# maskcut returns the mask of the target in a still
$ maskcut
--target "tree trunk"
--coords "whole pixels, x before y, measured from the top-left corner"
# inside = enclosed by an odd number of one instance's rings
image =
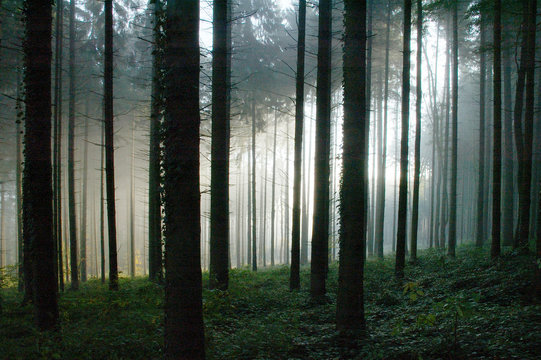
[[[23,182],[23,195],[25,260],[31,259],[25,266],[31,265],[32,275],[27,281],[32,281],[36,324],[40,331],[55,329],[58,324],[57,281],[55,277],[53,225],[53,209],[51,147],[51,44],[52,14],[50,1],[34,0],[26,0],[25,5],[25,40],[23,44],[25,72],[26,96],[25,141],[25,162]]]
[[[23,234],[23,209],[22,202],[23,198],[22,187],[22,173],[23,169],[22,164],[22,129],[21,127],[23,114],[21,96],[21,89],[22,85],[20,77],[21,71],[20,65],[17,69],[17,81],[16,104],[16,202],[17,240],[17,246],[18,254],[17,258],[18,264],[18,292],[25,290],[24,250],[23,243],[24,239]],[[61,232],[59,236],[59,240],[61,241]],[[59,273],[62,273],[60,268]],[[63,286],[63,281],[61,283]]]
[[[477,221],[476,238],[475,242],[478,247],[482,247],[485,237],[485,210],[484,212],[485,201],[484,197],[486,184],[485,183],[485,96],[486,66],[486,22],[484,13],[482,13],[480,21],[481,25],[480,36],[480,104],[479,127],[480,131],[479,140],[479,176],[477,198]]]
[[[135,202],[135,140],[134,136],[135,128],[135,124],[132,119],[131,130],[132,134],[131,138],[131,160],[130,189],[129,218],[130,248],[130,255],[129,272],[131,277],[134,278],[136,273],[135,262],[135,208],[134,210]]]
[[[319,6],[319,23],[317,77],[317,101],[314,187],[314,206],[312,240],[311,271],[311,296],[315,299],[320,298],[325,295],[326,291],[325,285],[326,277],[328,246],[329,192],[329,167],[330,133],[331,91],[331,62],[332,34],[331,30],[332,6],[332,0],[321,0]]]
[[[115,192],[114,167],[114,158],[113,99],[113,19],[112,0],[104,0],[105,8],[105,40],[104,63],[104,93],[105,137],[105,164],[106,180],[107,214],[109,249],[109,288],[112,290],[118,290],[118,269],[117,260],[116,227]]]
[[[68,201],[70,241],[71,285],[71,290],[78,290],[79,285],[78,266],[76,217],[75,206],[75,192],[74,155],[75,147],[74,143],[75,131],[75,44],[75,0],[70,0],[69,43],[69,98],[68,131]]]
[[[295,129],[294,152],[294,170],[293,193],[292,226],[291,259],[290,290],[295,290],[300,289],[300,229],[301,221],[300,212],[301,172],[303,160],[302,157],[304,120],[304,83],[305,61],[305,40],[306,18],[306,0],[299,0],[298,28],[297,51],[296,95],[295,110]]]
[[[209,287],[224,290],[228,289],[229,273],[228,261],[229,257],[229,151],[230,123],[229,105],[230,101],[230,61],[231,51],[229,31],[230,25],[230,2],[226,0],[215,0],[213,7],[213,33],[212,116],[211,173],[211,194],[210,268]]]
[[[421,125],[422,85],[422,72],[421,68],[422,54],[422,41],[423,23],[422,0],[417,0],[417,39],[416,66],[417,70],[416,81],[416,124],[415,147],[414,174],[412,209],[411,237],[410,256],[411,261],[415,262],[417,257],[418,229],[419,203],[419,193],[421,152]]]
[[[251,178],[252,188],[251,196],[252,198],[252,235],[252,270],[257,272],[257,248],[256,233],[257,226],[256,209],[256,121],[255,100],[255,96],[252,100],[251,108],[252,126],[252,168]]]
[[[368,119],[368,114],[366,110],[367,102],[366,95],[366,1],[345,0],[345,36],[343,62],[344,66],[344,113],[343,142],[343,168],[342,183],[340,195],[341,204],[340,209],[341,230],[340,239],[341,249],[340,254],[336,320],[338,330],[343,332],[347,336],[349,332],[356,332],[365,328],[363,290],[363,279],[364,255],[366,244],[366,213],[364,209],[364,201],[367,196],[365,182],[365,169],[367,165],[367,138],[364,133]]]
[[[252,226],[252,215],[251,217],[252,212],[251,208],[252,204],[251,181],[251,177],[252,167],[250,150],[249,148],[247,155],[248,168],[247,177],[247,195],[246,193],[247,199],[247,212],[246,216],[247,220],[247,234],[246,239],[247,237],[246,251],[247,263],[250,267],[251,263],[251,254],[252,232],[251,230]]]
[[[387,3],[386,27],[385,34],[385,64],[383,106],[384,110],[382,127],[383,135],[380,147],[377,148],[381,150],[381,158],[378,173],[378,180],[376,204],[377,211],[376,218],[375,243],[376,247],[376,254],[379,259],[383,259],[384,253],[384,230],[385,208],[385,183],[387,144],[388,99],[389,97],[389,63],[390,41],[391,11],[391,4],[389,0]]]
[[[101,272],[101,280],[102,284],[105,283],[105,227],[104,204],[104,183],[105,161],[105,122],[102,122],[101,127],[101,138],[100,161],[100,236]]]
[[[276,226],[275,217],[276,217],[275,210],[275,199],[276,177],[276,151],[277,129],[277,118],[275,112],[274,121],[273,149],[273,160],[272,175],[272,179],[271,186],[272,184],[271,201],[271,237],[270,241],[271,249],[271,266],[274,266],[275,262],[274,258],[275,256],[275,224]]]
[[[149,200],[148,221],[149,231],[148,235],[149,251],[149,278],[153,281],[160,283],[163,278],[162,261],[163,263],[162,255],[161,206],[160,183],[161,185],[160,164],[161,161],[160,144],[161,113],[163,106],[163,83],[161,72],[163,64],[162,54],[158,45],[164,40],[160,29],[163,25],[162,6],[162,0],[156,0],[154,3],[154,27],[153,32],[154,36],[152,74],[150,125],[149,158]]]
[[[88,168],[88,118],[89,114],[88,101],[87,99],[86,108],[86,115],[84,119],[84,123],[83,156],[83,171],[82,178],[81,211],[80,247],[80,251],[81,281],[86,283],[87,279],[87,204]]]
[[[493,160],[493,195],[492,224],[492,232],[491,255],[492,261],[500,256],[500,230],[501,212],[500,208],[501,190],[501,132],[502,128],[501,123],[501,39],[501,0],[495,0],[494,7],[494,75],[494,84],[493,88],[494,92],[494,125]]]
[[[410,50],[411,28],[411,22],[412,0],[404,0],[404,14],[403,63],[402,86],[402,108],[401,112],[402,116],[401,142],[400,153],[400,179],[399,196],[398,213],[396,258],[395,273],[396,277],[400,279],[404,277],[404,269],[406,245],[407,205],[407,187],[408,177],[407,173],[408,167],[408,140],[409,118],[410,77]]]
[[[164,182],[165,224],[166,228],[165,271],[166,269],[164,342],[166,359],[205,359],[203,318],[202,313],[202,288],[200,240],[201,231],[200,214],[200,182],[199,177],[200,163],[199,159],[200,143],[199,86],[200,61],[199,42],[199,1],[174,1],[167,2],[165,65],[169,75],[166,80],[164,160],[165,175]]]

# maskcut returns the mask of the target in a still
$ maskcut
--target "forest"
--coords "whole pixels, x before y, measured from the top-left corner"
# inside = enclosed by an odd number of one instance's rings
[[[0,359],[541,359],[541,41],[537,0],[0,0]]]

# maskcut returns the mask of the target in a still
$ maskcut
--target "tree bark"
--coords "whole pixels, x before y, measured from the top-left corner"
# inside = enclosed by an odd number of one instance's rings
[[[105,137],[105,164],[106,180],[107,214],[109,249],[109,288],[112,290],[118,290],[118,269],[117,260],[116,227],[115,193],[114,160],[114,133],[113,124],[114,120],[113,107],[113,7],[112,0],[104,0],[105,10],[105,40],[104,63],[104,93]]]
[[[331,24],[332,0],[321,0],[319,6],[319,24],[317,74],[317,95],[316,134],[314,184],[314,206],[312,240],[311,271],[311,295],[314,300],[323,297],[326,292],[326,278],[328,246],[329,194],[329,167],[330,133],[331,91],[331,48],[332,39]]]
[[[411,238],[410,255],[411,261],[415,262],[417,257],[418,228],[419,206],[420,165],[421,159],[421,125],[422,85],[422,71],[421,67],[422,57],[422,41],[423,23],[422,0],[417,0],[417,39],[416,66],[417,70],[416,81],[416,126],[415,145],[414,176],[413,192],[412,213]]]
[[[346,336],[364,329],[365,325],[364,313],[363,284],[364,255],[366,244],[366,214],[364,207],[367,192],[365,170],[367,166],[367,149],[366,124],[368,120],[366,92],[366,1],[345,0],[345,36],[343,62],[344,90],[343,167],[342,184],[340,194],[341,205],[340,210],[340,239],[341,249],[340,254],[336,320],[338,330]]]
[[[212,116],[211,172],[211,204],[210,259],[209,287],[224,290],[228,289],[229,273],[229,153],[230,119],[229,109],[230,97],[230,59],[231,51],[229,31],[230,25],[230,0],[215,0],[213,7],[213,33]]]
[[[251,206],[252,212],[252,254],[248,256],[252,256],[252,270],[257,272],[257,242],[256,237],[257,231],[256,202],[256,121],[255,100],[255,96],[252,100],[251,108],[252,126],[252,146],[251,150],[252,162],[251,183],[252,187],[251,192],[252,202]]]
[[[23,182],[23,196],[25,260],[31,260],[25,266],[25,271],[30,264],[32,275],[30,279],[33,289],[33,297],[36,324],[41,331],[57,328],[59,315],[57,300],[58,291],[54,260],[54,240],[52,231],[53,221],[52,167],[51,160],[51,69],[52,52],[51,47],[52,13],[50,1],[36,0],[26,0],[25,5],[25,40],[23,44],[25,72],[26,96],[25,141],[25,162]]]
[[[408,141],[409,119],[410,78],[410,50],[411,28],[411,22],[412,0],[404,0],[404,14],[403,61],[402,88],[402,108],[401,112],[402,116],[401,144],[400,149],[400,180],[399,193],[398,216],[396,250],[396,256],[395,273],[396,277],[400,279],[404,277],[404,269],[406,245],[407,200],[407,185],[408,177],[407,173],[408,167]]]
[[[202,283],[200,253],[200,208],[199,151],[200,147],[199,82],[200,63],[199,40],[199,1],[186,1],[174,0],[168,2],[166,21],[166,35],[165,66],[169,75],[166,80],[164,160],[165,176],[164,180],[165,226],[165,268],[166,272],[164,332],[165,359],[205,359],[203,319],[202,314]]]

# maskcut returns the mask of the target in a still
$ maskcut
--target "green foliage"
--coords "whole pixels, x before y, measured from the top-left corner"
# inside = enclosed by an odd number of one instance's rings
[[[462,246],[458,251],[456,259],[448,259],[435,250],[423,252],[415,266],[406,268],[406,283],[397,283],[394,277],[393,261],[367,261],[365,273],[365,310],[368,328],[365,336],[357,342],[344,344],[335,329],[335,305],[337,285],[337,264],[331,264],[328,277],[329,303],[311,303],[309,293],[309,267],[301,268],[301,292],[290,292],[288,288],[288,267],[267,269],[254,273],[246,269],[232,270],[229,291],[204,290],[203,301],[208,359],[434,359],[442,358],[469,359],[515,358],[536,360],[541,343],[541,305],[533,303],[530,290],[532,278],[532,258],[520,255],[505,255],[497,266],[491,264],[485,251]],[[134,280],[121,278],[120,291],[112,293],[96,279],[83,284],[80,291],[63,293],[60,298],[61,329],[58,334],[38,333],[33,324],[32,306],[20,307],[21,296],[13,283],[7,283],[0,293],[4,301],[4,311],[0,318],[0,359],[159,359],[163,357],[163,288],[140,278]],[[208,284],[208,274],[204,273],[204,285]]]

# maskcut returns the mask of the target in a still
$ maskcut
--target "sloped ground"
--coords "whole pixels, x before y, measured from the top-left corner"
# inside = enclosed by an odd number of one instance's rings
[[[541,304],[531,299],[530,290],[534,265],[531,257],[508,254],[496,265],[491,265],[486,252],[469,247],[460,247],[456,260],[451,260],[436,251],[424,251],[417,264],[407,266],[405,282],[397,284],[393,275],[393,261],[368,260],[365,273],[365,287],[367,331],[358,341],[343,343],[335,330],[334,321],[337,275],[337,266],[331,265],[328,278],[328,302],[321,304],[312,303],[308,293],[309,267],[302,271],[303,291],[291,293],[288,289],[289,270],[285,267],[261,270],[256,274],[244,269],[232,271],[229,292],[204,290],[204,307],[207,343],[207,358],[212,359],[535,359],[541,358]],[[2,289],[3,312],[0,316],[0,359],[162,359],[163,333],[163,289],[143,279],[121,279],[121,291],[112,293],[96,279],[83,284],[81,291],[63,293],[60,302],[62,328],[58,334],[38,334],[32,324],[32,307],[19,307],[21,298],[13,287]]]

